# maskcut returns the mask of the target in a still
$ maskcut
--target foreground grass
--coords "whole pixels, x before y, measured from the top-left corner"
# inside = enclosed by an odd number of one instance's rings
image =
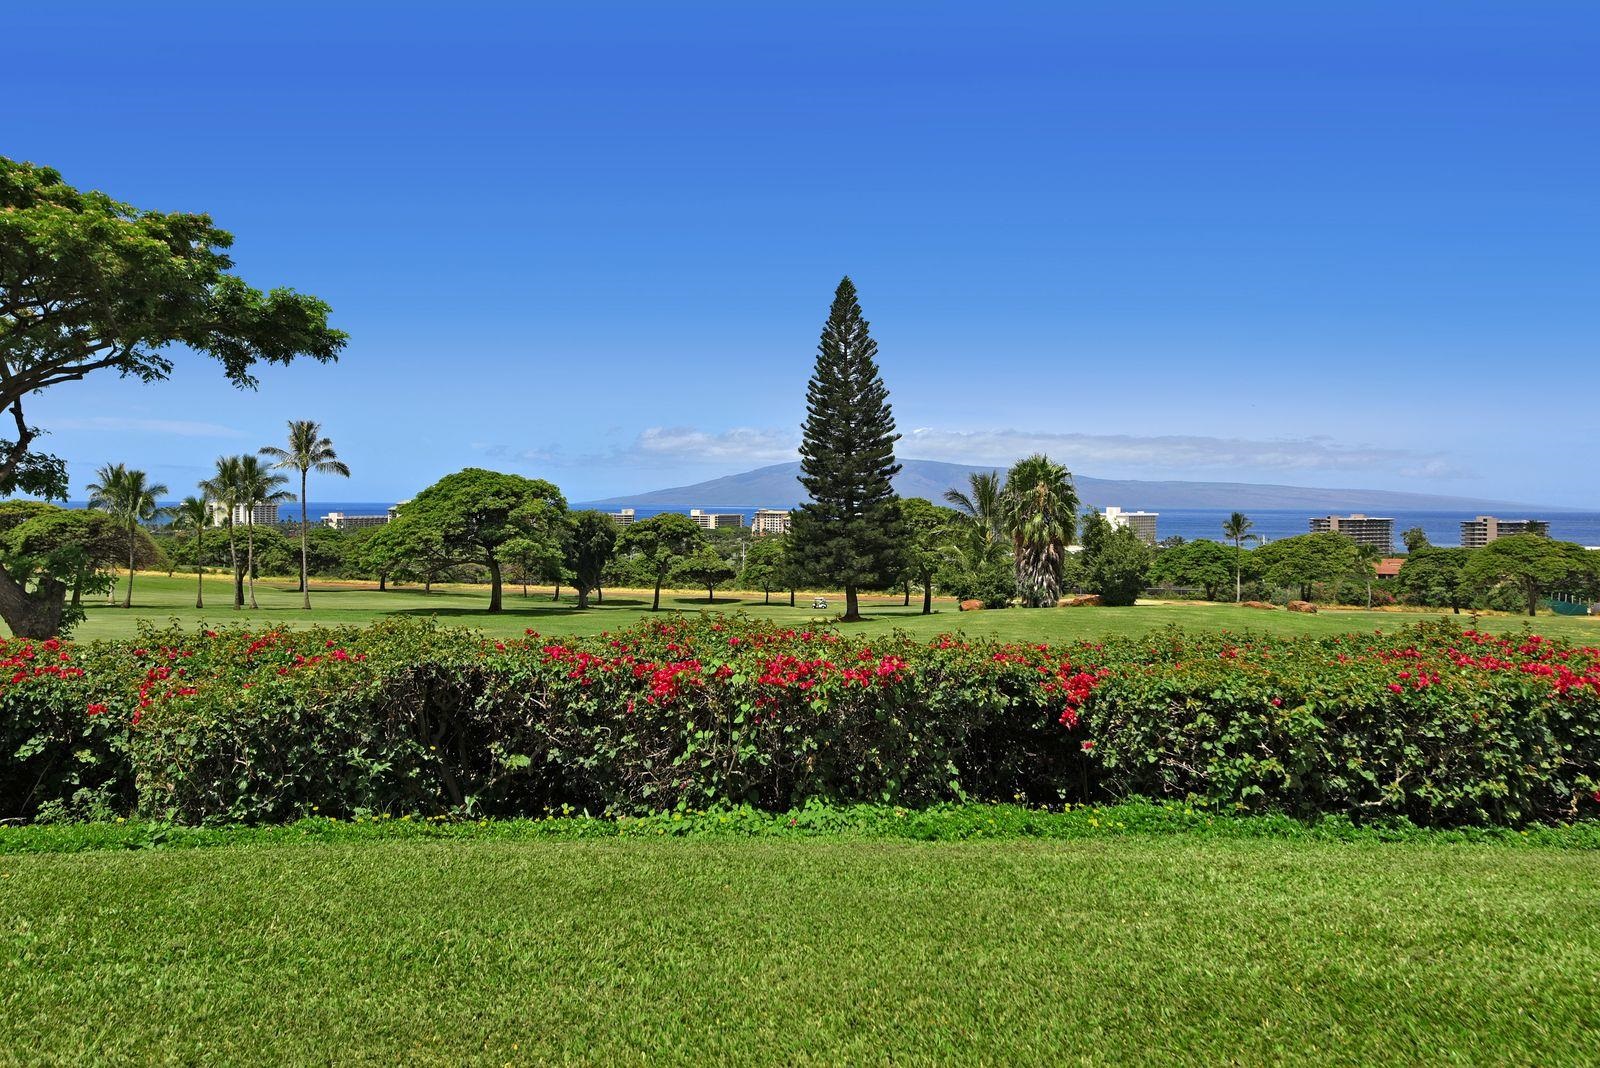
[[[421,838],[0,856],[0,1058],[55,1063],[93,1062],[734,1063],[1591,1063],[1600,1004],[1600,852],[1425,841],[1346,843],[1176,835],[933,844],[869,838],[544,841]]]
[[[134,609],[126,610],[97,601],[87,604],[88,619],[76,630],[79,638],[132,637],[141,619],[163,624],[172,619],[189,628],[243,620],[258,624],[364,625],[387,615],[431,616],[445,623],[476,627],[493,636],[521,635],[529,627],[547,635],[591,634],[621,628],[649,615],[649,592],[611,591],[600,605],[579,612],[569,595],[554,603],[548,587],[523,596],[520,587],[507,588],[503,614],[486,613],[487,590],[480,587],[442,587],[429,595],[414,587],[381,592],[366,584],[313,584],[313,611],[303,611],[292,580],[271,579],[258,582],[259,610],[233,611],[228,580],[220,575],[207,578],[205,610],[194,609],[194,577],[142,575],[136,580]],[[1008,610],[960,614],[952,601],[941,599],[934,614],[922,617],[918,601],[907,609],[897,598],[867,598],[863,628],[882,631],[898,628],[923,637],[951,631],[1023,641],[1061,642],[1149,632],[1174,624],[1195,630],[1245,629],[1274,634],[1331,634],[1376,628],[1393,628],[1436,615],[1426,613],[1326,609],[1315,616],[1249,609],[1229,604],[1146,604],[1128,608]],[[813,611],[807,594],[791,609],[783,596],[774,596],[769,606],[762,596],[721,593],[709,605],[703,592],[671,591],[663,594],[663,609],[737,611],[798,625],[827,621],[837,614],[839,599],[831,597],[832,611]],[[1539,632],[1584,641],[1600,640],[1600,619],[1546,615],[1534,621]],[[1519,616],[1490,616],[1479,621],[1486,630],[1517,630],[1529,621]]]

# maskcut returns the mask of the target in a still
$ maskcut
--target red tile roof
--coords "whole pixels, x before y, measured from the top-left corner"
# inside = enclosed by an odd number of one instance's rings
[[[1398,576],[1405,561],[1405,557],[1388,557],[1379,561],[1376,566],[1376,575],[1380,578],[1393,578]]]

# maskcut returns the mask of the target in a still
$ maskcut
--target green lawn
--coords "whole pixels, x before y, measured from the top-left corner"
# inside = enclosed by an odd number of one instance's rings
[[[569,595],[553,604],[548,587],[524,599],[520,587],[507,587],[505,613],[488,615],[486,587],[453,587],[424,595],[418,587],[382,592],[366,586],[313,584],[313,611],[303,612],[293,580],[267,579],[258,583],[259,611],[233,612],[227,578],[209,577],[206,589],[207,610],[194,609],[194,578],[140,575],[135,585],[135,608],[108,607],[98,598],[87,605],[89,617],[76,633],[81,638],[131,636],[140,618],[163,622],[174,618],[187,627],[228,622],[363,624],[388,614],[435,617],[446,623],[478,627],[495,636],[520,635],[528,627],[545,634],[584,634],[622,627],[648,614],[649,592],[620,591],[607,594],[604,603],[579,613]],[[1151,631],[1174,623],[1192,629],[1251,629],[1283,633],[1330,634],[1377,627],[1392,628],[1430,614],[1349,610],[1303,615],[1210,604],[1150,604],[1130,608],[1007,610],[960,614],[949,600],[937,601],[935,615],[923,617],[916,598],[910,608],[902,607],[898,598],[868,600],[866,627],[884,631],[897,626],[920,636],[955,630],[1016,640],[1054,642]],[[831,612],[810,609],[810,595],[801,596],[798,608],[788,608],[786,596],[775,595],[769,607],[758,596],[719,593],[713,607],[802,624],[825,620],[839,611],[840,598],[830,597]],[[1536,624],[1541,633],[1600,641],[1600,619],[1543,615]],[[699,611],[708,607],[704,593],[681,591],[663,594],[663,608]],[[1523,627],[1524,617],[1498,616],[1482,619],[1482,626],[1502,630]]]
[[[929,1063],[1593,1063],[1600,1003],[1600,852],[1533,847],[1212,839],[1171,835],[1063,842],[924,843],[880,840],[382,841],[0,856],[0,1059],[41,1063]]]

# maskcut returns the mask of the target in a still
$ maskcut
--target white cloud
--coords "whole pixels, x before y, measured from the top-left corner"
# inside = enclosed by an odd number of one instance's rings
[[[136,418],[103,416],[97,417],[53,419],[50,428],[57,430],[129,432],[153,433],[185,437],[215,437],[236,438],[245,436],[242,432],[224,425],[200,421]]]
[[[745,461],[768,463],[792,460],[797,457],[798,437],[793,432],[768,429],[736,428],[714,433],[686,427],[659,428],[653,427],[640,432],[630,451],[652,457],[704,462]]]

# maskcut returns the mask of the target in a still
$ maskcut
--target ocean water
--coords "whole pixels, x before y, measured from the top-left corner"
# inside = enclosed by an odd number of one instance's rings
[[[1177,509],[1160,511],[1157,525],[1159,538],[1178,535],[1190,540],[1204,538],[1223,541],[1221,527],[1232,511],[1225,509]],[[1460,544],[1460,522],[1475,518],[1478,513],[1467,511],[1400,511],[1392,512],[1397,549],[1402,531],[1420,525],[1434,545],[1455,546]],[[1501,519],[1532,518],[1548,520],[1552,537],[1589,546],[1600,546],[1600,512],[1556,511],[1498,514]],[[1244,510],[1254,523],[1252,532],[1272,541],[1309,532],[1310,510]],[[312,498],[309,512],[314,521],[329,512],[339,511],[349,515],[383,515],[394,502],[322,501]],[[706,511],[743,513],[747,522],[756,509],[767,505],[724,505],[702,505]],[[298,520],[299,503],[280,506],[280,518]],[[688,510],[640,507],[636,511],[640,519],[665,511]],[[71,506],[82,507],[84,502],[70,502]]]

